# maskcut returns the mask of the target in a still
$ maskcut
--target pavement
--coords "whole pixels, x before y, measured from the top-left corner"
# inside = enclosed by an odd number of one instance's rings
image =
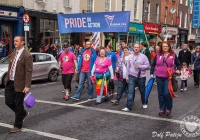
[[[51,83],[44,80],[42,81],[37,81],[33,82],[31,91],[34,95],[36,99],[36,105],[31,109],[25,109],[30,113],[24,123],[22,131],[14,134],[10,133],[14,119],[14,113],[4,104],[4,89],[0,87],[0,108],[1,112],[0,123],[0,140],[31,140],[35,139],[40,140],[49,140],[53,139],[68,140],[73,140],[77,139],[82,140],[145,140],[143,139],[152,140],[168,139],[193,140],[200,140],[200,136],[199,135],[193,138],[189,138],[182,133],[183,128],[192,134],[195,132],[200,134],[200,125],[196,125],[193,118],[190,117],[190,124],[186,125],[181,125],[184,118],[192,115],[200,118],[200,94],[199,90],[193,86],[193,80],[191,77],[188,82],[188,91],[184,92],[177,91],[178,98],[173,100],[173,109],[171,117],[159,117],[158,114],[159,110],[157,88],[155,84],[149,97],[148,109],[143,109],[140,97],[139,91],[137,88],[133,108],[130,112],[123,112],[121,109],[125,107],[126,101],[126,96],[123,96],[119,105],[113,105],[110,101],[116,96],[112,96],[109,101],[104,101],[100,105],[95,105],[95,98],[89,102],[87,99],[87,88],[84,88],[81,98],[79,101],[68,100],[68,101],[63,100],[64,93],[62,93],[63,88],[60,76],[57,82]],[[74,95],[76,91],[75,87],[77,84],[74,80],[72,83],[72,92],[70,96]],[[149,74],[146,79],[149,80]],[[117,82],[115,82],[116,88],[117,86]]]

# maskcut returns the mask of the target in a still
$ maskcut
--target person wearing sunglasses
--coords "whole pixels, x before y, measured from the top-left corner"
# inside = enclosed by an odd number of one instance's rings
[[[71,89],[71,84],[74,73],[74,70],[77,74],[78,71],[76,57],[73,52],[69,51],[69,46],[70,45],[66,44],[62,46],[64,51],[60,56],[59,60],[58,69],[61,70],[61,64],[62,66],[62,81],[64,88],[65,94],[66,94],[63,98],[63,99],[68,100],[69,98],[69,93]],[[75,69],[74,67],[75,65]]]

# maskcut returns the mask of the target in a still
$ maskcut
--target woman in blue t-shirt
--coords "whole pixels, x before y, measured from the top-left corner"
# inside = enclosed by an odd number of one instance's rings
[[[112,61],[112,66],[115,73],[116,66],[117,58],[117,57],[115,53],[111,51],[112,49],[113,48],[109,45],[107,45],[106,48],[106,55],[109,59],[110,57],[111,63]],[[110,88],[108,88],[110,92],[111,95],[114,95],[114,84],[113,80],[110,80],[109,82],[109,86],[108,87]]]

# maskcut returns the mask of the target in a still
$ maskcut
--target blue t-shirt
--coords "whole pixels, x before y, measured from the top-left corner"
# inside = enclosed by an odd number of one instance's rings
[[[106,53],[106,56],[111,60],[113,69],[114,71],[116,69],[116,65],[117,57],[115,53],[113,52],[109,52],[111,53]]]

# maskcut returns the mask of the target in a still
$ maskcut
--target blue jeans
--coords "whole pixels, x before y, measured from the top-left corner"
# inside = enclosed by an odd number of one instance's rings
[[[172,99],[169,92],[168,85],[168,78],[166,78],[156,77],[157,85],[158,94],[159,104],[160,110],[164,111],[169,110],[171,111],[172,109]]]
[[[90,79],[90,72],[80,72],[79,81],[79,83],[76,94],[72,97],[75,97],[79,99],[81,96],[85,81],[87,78],[88,88],[88,99],[94,98],[93,97],[93,85]]]
[[[129,75],[128,86],[128,93],[126,107],[131,110],[132,109],[133,101],[134,103],[135,93],[135,87],[137,83],[141,96],[142,105],[143,104],[147,104],[148,102],[145,103],[145,89],[146,77],[140,78],[135,77],[131,75]]]
[[[119,102],[124,92],[127,88],[128,86],[128,82],[127,84],[126,79],[123,79],[123,81],[120,81],[119,79],[118,83],[117,96],[116,94],[115,100],[117,100]],[[127,94],[127,93],[126,92],[126,94]]]

